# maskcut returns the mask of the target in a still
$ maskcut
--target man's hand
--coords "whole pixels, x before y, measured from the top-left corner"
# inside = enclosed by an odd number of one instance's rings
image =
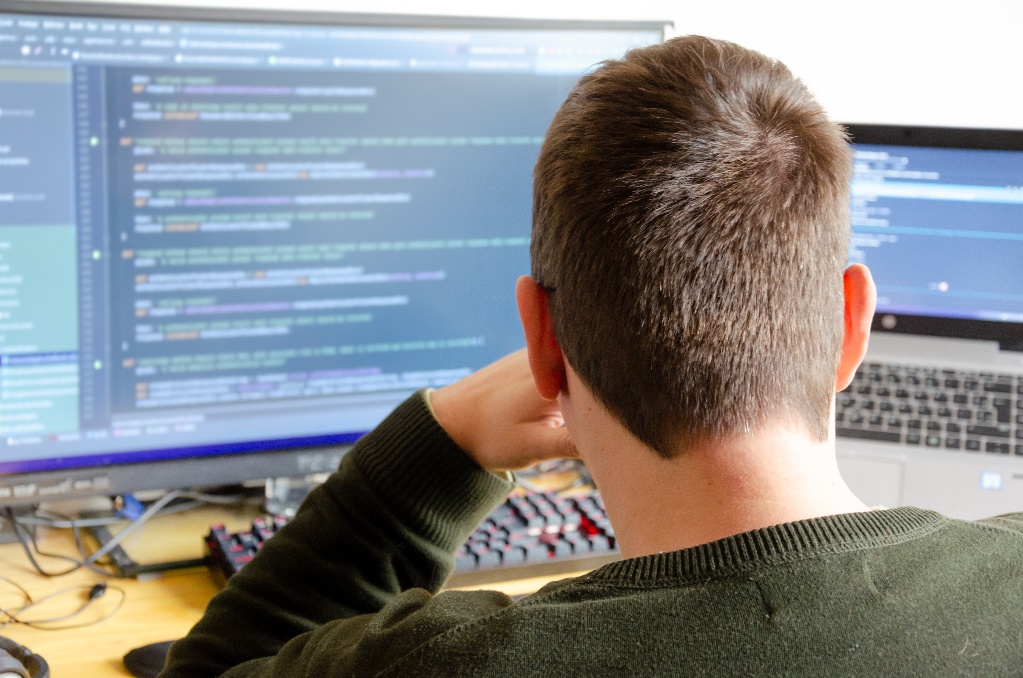
[[[494,471],[519,469],[546,459],[577,456],[556,401],[542,399],[537,392],[530,371],[525,350],[520,350],[480,370],[457,382],[431,393],[431,403],[438,421],[452,439],[482,467]]]

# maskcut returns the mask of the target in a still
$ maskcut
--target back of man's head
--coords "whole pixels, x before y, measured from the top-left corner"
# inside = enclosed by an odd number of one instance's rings
[[[769,421],[802,425],[814,440],[826,440],[843,324],[842,275],[848,247],[848,184],[852,165],[845,135],[783,64],[730,43],[689,36],[631,52],[582,79],[553,120],[536,167],[532,253],[534,278],[549,292],[554,329],[567,361],[597,398],[632,434],[665,457],[675,456],[697,441],[755,432]]]

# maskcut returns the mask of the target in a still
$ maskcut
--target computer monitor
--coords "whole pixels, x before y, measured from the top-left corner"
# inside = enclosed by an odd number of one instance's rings
[[[523,345],[513,299],[514,279],[528,270],[532,167],[547,125],[575,80],[601,61],[663,38],[667,23],[494,20],[24,2],[5,3],[0,17],[0,506],[66,497],[218,484],[331,470],[349,445],[416,389],[444,385]]]

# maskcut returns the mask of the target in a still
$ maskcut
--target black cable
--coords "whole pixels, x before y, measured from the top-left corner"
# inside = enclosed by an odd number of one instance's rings
[[[0,574],[0,580],[5,581],[20,592],[25,600],[22,608],[33,603],[32,597],[28,590],[13,580]],[[0,628],[2,628],[13,621],[13,619],[6,609],[0,607],[0,614],[6,615],[8,617],[8,621],[4,622],[0,622]]]
[[[186,510],[208,503],[231,504],[246,500],[246,495],[220,495],[186,491],[174,491],[151,503],[139,517],[129,521],[126,527],[109,541],[100,545],[94,553],[88,553],[83,541],[80,528],[84,526],[116,524],[124,520],[95,519],[77,520],[50,510],[50,515],[55,515],[63,520],[41,520],[41,514],[27,518],[17,518],[10,507],[6,509],[4,518],[11,526],[27,557],[37,572],[47,577],[64,576],[84,567],[105,577],[130,576],[102,569],[96,565],[109,565],[110,559],[108,554],[128,536],[145,525],[154,516]],[[40,549],[33,530],[27,529],[23,523],[47,525],[72,530],[75,541],[81,560],[66,555],[46,553]],[[47,572],[33,556],[33,549],[37,555],[73,563],[73,566],[59,572]],[[22,530],[28,533],[27,538]]]
[[[14,516],[12,508],[8,507],[5,511],[5,519],[10,525],[30,562],[36,571],[49,578],[61,576],[74,572],[84,567],[101,575],[107,577],[111,576],[111,573],[100,568],[87,561],[80,561],[74,558],[59,554],[50,554],[39,549],[34,530],[28,530],[28,537],[21,531],[25,529]],[[33,553],[33,547],[38,555],[45,557],[71,562],[74,566],[59,572],[50,572],[44,569],[36,559]]]
[[[0,576],[4,580],[19,590],[26,598],[28,602],[20,607],[13,609],[0,608],[0,613],[7,617],[7,621],[0,623],[0,629],[14,623],[42,630],[59,630],[85,627],[97,624],[108,619],[118,612],[126,600],[126,592],[121,588],[103,582],[91,585],[86,584],[67,586],[34,601],[26,589],[9,578]],[[86,598],[76,610],[59,616],[40,619],[29,619],[21,616],[28,610],[67,592],[87,589]],[[108,590],[113,590],[120,594],[120,598],[114,607],[104,615],[93,621],[71,624],[56,624],[80,615],[106,594]]]

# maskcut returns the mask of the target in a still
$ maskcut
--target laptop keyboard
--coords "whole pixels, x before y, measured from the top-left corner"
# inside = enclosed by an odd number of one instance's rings
[[[871,363],[861,366],[849,387],[836,396],[836,432],[839,437],[879,441],[967,452],[1023,456],[1023,375],[949,370],[917,366]]]

